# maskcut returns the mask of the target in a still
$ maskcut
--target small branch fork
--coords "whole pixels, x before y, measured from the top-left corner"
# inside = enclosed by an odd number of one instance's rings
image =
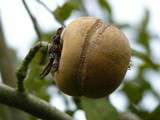
[[[5,85],[1,85],[0,83],[0,103],[6,104],[6,105],[18,108],[19,109],[31,114],[39,118],[47,120],[72,120],[72,118],[68,115],[62,112],[61,112],[54,107],[53,107],[46,102],[30,94],[26,93],[25,92],[24,84],[23,83],[27,75],[29,65],[36,54],[40,48],[44,48],[48,47],[48,42],[39,42],[32,48],[31,48],[29,52],[26,56],[23,62],[17,71],[16,75],[17,77],[18,82],[17,85],[18,86],[17,90],[12,88]]]

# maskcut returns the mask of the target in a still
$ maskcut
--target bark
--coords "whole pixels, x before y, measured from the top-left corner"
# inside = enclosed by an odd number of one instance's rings
[[[12,88],[5,85],[0,84],[0,103],[19,109],[37,117],[46,120],[72,120],[72,118],[68,115],[62,112],[61,112],[54,107],[51,106],[51,105],[44,101],[30,94],[20,92]]]

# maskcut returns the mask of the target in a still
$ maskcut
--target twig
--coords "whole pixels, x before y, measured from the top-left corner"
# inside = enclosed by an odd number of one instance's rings
[[[40,0],[35,0],[41,5],[52,15],[53,19],[55,19],[55,17],[53,13],[48,7],[47,5]],[[59,22],[59,21],[58,20],[58,22]]]
[[[153,62],[149,56],[143,53],[136,50],[133,50],[132,48],[132,55],[134,55],[134,56],[139,58],[148,63],[152,68],[156,70],[160,68],[160,65]]]
[[[22,0],[22,2],[24,6],[30,17],[33,24],[33,26],[37,34],[38,38],[38,40],[41,40],[42,39],[40,29],[39,31],[39,26],[37,20],[36,19],[32,14],[30,10],[27,5],[26,1],[24,0]]]
[[[82,0],[77,1],[79,2],[81,6],[80,7],[81,10],[84,16],[89,16],[89,15],[84,5],[84,1]],[[54,16],[53,12],[49,9],[47,5],[40,0],[35,0],[40,4],[50,13],[51,13],[51,14],[53,17],[54,18],[57,16]],[[62,23],[59,21],[57,22],[59,22],[63,25],[65,24],[63,23]]]
[[[15,87],[16,87],[16,77],[14,73],[15,71],[14,72],[14,67],[12,63],[12,59],[10,54],[10,50],[7,45],[5,41],[5,35],[4,37],[3,27],[1,21],[1,14],[0,16],[0,70],[2,78],[3,83],[4,83],[10,86]]]
[[[51,105],[41,99],[34,96],[30,94],[26,94],[19,92],[12,88],[5,85],[0,84],[0,103],[13,107],[17,108],[35,116],[42,119],[47,120],[72,120],[72,118],[68,115],[62,112],[61,112],[54,107],[51,107]]]
[[[156,97],[159,101],[160,103],[160,95],[153,87],[151,90],[152,94],[156,96]]]
[[[85,16],[89,16],[89,14],[85,6],[84,0],[79,0],[80,6],[81,4],[80,8],[84,15]]]
[[[40,0],[35,0],[40,4],[49,12],[53,15],[51,10],[49,9],[47,5]]]
[[[23,82],[27,75],[28,68],[29,64],[30,63],[37,52],[41,47],[47,47],[48,43],[46,42],[40,42],[38,43],[34,46],[34,47],[30,49],[29,53],[28,53],[20,67],[17,71],[16,75],[18,80],[17,83],[18,81],[17,85],[18,83],[18,91],[24,92],[24,87]]]

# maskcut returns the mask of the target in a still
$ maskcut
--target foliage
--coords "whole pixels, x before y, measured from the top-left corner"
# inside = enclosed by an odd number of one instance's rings
[[[114,107],[105,99],[100,99],[92,100],[94,99],[83,98],[82,100],[82,104],[83,108],[86,113],[87,119],[90,120],[94,120],[92,119],[99,120],[107,120],[105,119],[117,120],[118,118],[118,113]]]
[[[63,6],[59,7],[57,7],[57,8],[53,13],[55,17],[59,22],[63,24],[66,19],[71,15],[72,11],[79,8],[79,4],[76,2],[72,0],[69,1],[65,3],[64,4]]]

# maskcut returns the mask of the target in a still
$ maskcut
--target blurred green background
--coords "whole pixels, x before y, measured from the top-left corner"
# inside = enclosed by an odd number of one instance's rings
[[[160,26],[157,21],[160,20],[160,15],[157,14],[160,10],[158,6],[158,0],[148,1],[150,0],[81,0],[18,0],[14,1],[6,0],[0,0],[0,17],[1,21],[0,36],[0,70],[1,76],[0,81],[15,88],[15,77],[14,72],[21,62],[28,51],[37,41],[41,40],[50,42],[51,38],[55,33],[56,29],[63,24],[67,25],[73,20],[81,16],[95,16],[101,19],[106,23],[113,24],[121,29],[126,35],[130,42],[132,50],[132,55],[131,66],[123,82],[119,88],[107,98],[94,100],[74,98],[63,94],[55,85],[50,74],[45,79],[41,80],[39,75],[47,61],[46,56],[46,50],[41,49],[33,60],[30,66],[28,75],[25,84],[27,91],[51,103],[51,105],[55,106],[59,109],[73,116],[75,120],[160,120],[160,53],[160,41],[159,34],[160,30],[158,26]],[[39,119],[21,111],[1,105],[0,106],[0,120],[37,120]],[[8,64],[3,64],[5,60]]]

